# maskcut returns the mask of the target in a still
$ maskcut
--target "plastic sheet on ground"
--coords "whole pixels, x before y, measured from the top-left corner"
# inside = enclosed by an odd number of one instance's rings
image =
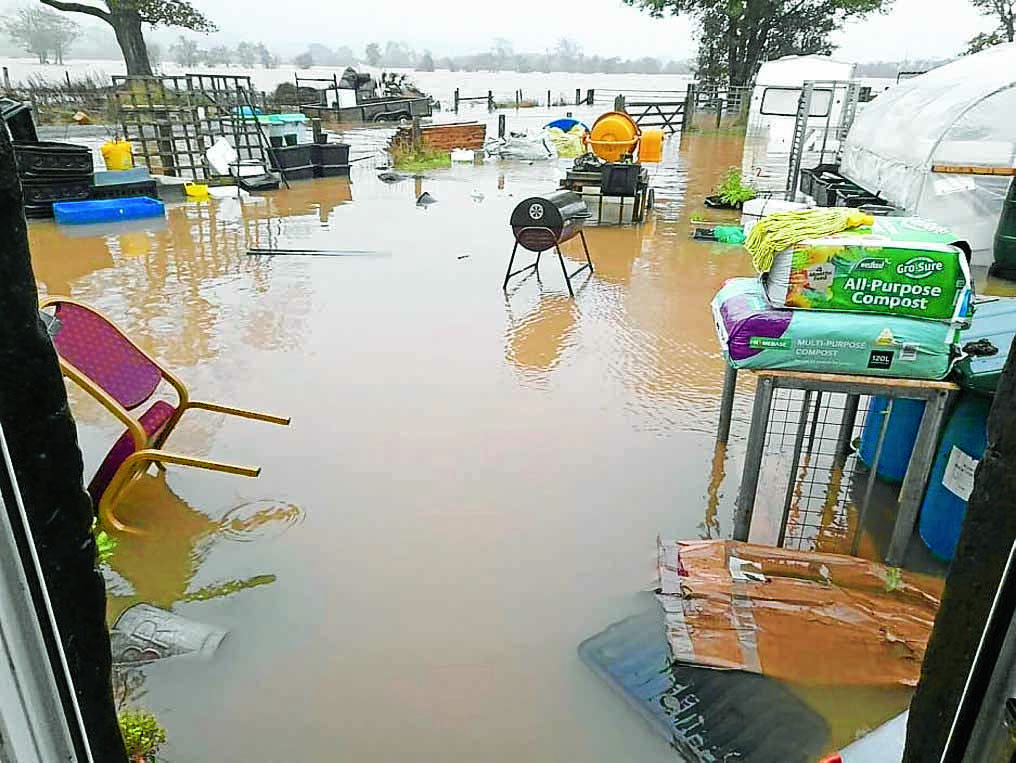
[[[721,671],[671,662],[660,610],[650,602],[653,610],[618,622],[579,645],[580,659],[625,698],[626,702],[689,763],[725,761],[750,761],[754,763],[810,763],[829,750],[831,731],[825,719],[777,681],[762,676],[733,671]]]
[[[555,127],[550,127],[546,130],[547,138],[554,146],[560,158],[576,158],[582,155],[586,151],[582,138],[586,131],[581,125],[577,125],[567,132]]]
[[[506,160],[533,161],[548,161],[557,158],[557,153],[553,143],[546,137],[542,135],[534,135],[513,133],[504,138],[489,138],[485,141],[484,148],[486,156]]]
[[[658,563],[660,590],[658,598],[665,613],[668,640],[674,660],[707,667],[748,671],[803,684],[857,686],[916,685],[942,591],[942,580],[893,569],[855,557],[792,550],[723,540],[660,542]]]

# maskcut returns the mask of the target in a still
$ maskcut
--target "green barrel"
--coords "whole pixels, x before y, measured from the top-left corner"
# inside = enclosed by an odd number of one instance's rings
[[[992,276],[1009,280],[1016,280],[1016,177],[1010,184],[1003,207],[994,241],[994,261],[990,272]]]

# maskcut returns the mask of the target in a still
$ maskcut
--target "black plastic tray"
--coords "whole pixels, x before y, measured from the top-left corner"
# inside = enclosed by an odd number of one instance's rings
[[[86,178],[53,179],[49,178],[25,178],[21,180],[25,205],[37,205],[50,204],[61,201],[79,201],[88,199],[91,188],[90,179]]]
[[[14,149],[19,171],[22,177],[40,177],[91,176],[93,169],[92,152],[86,147],[73,144],[43,141],[32,143],[14,143]]]

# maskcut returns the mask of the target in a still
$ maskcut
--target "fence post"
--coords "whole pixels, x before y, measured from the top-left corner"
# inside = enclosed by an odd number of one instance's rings
[[[422,141],[422,129],[420,117],[414,117],[412,121],[412,145],[414,149],[420,146]]]
[[[581,90],[580,88],[576,88],[575,95],[575,105],[577,106],[581,105]]]
[[[595,93],[594,89],[587,89],[586,104],[590,106],[594,105]]]
[[[4,88],[7,90],[11,89],[10,77],[8,67],[2,67],[3,81]]]
[[[516,110],[520,109],[521,105],[522,95],[522,90],[515,90],[515,106]]]
[[[682,132],[687,131],[693,127],[694,117],[696,102],[696,97],[697,85],[691,82],[686,93],[685,105],[682,123]]]
[[[547,106],[549,109],[552,105],[551,100],[551,92],[549,89],[547,92]]]
[[[506,114],[500,114],[498,120],[498,138],[504,138],[506,134]]]
[[[614,111],[622,112],[626,112],[625,103],[625,96],[622,94],[620,94],[615,97],[614,102]]]
[[[721,100],[718,97],[716,101],[717,106],[716,125],[716,129],[719,130],[721,126],[722,118],[725,106],[725,101]]]
[[[495,104],[493,93],[491,90],[488,90],[487,98],[488,108],[489,111],[494,111],[496,107]]]
[[[454,112],[457,113],[459,112],[460,91],[457,87],[454,92]]]

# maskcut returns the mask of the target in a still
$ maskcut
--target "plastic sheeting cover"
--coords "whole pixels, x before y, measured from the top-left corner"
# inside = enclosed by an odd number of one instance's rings
[[[899,207],[947,226],[971,242],[976,253],[989,250],[1009,178],[932,173],[933,164],[1016,167],[1016,124],[1011,116],[1016,113],[1016,44],[1006,44],[966,57],[898,85],[866,106],[858,115],[844,145],[841,173],[871,191],[877,191]]]

